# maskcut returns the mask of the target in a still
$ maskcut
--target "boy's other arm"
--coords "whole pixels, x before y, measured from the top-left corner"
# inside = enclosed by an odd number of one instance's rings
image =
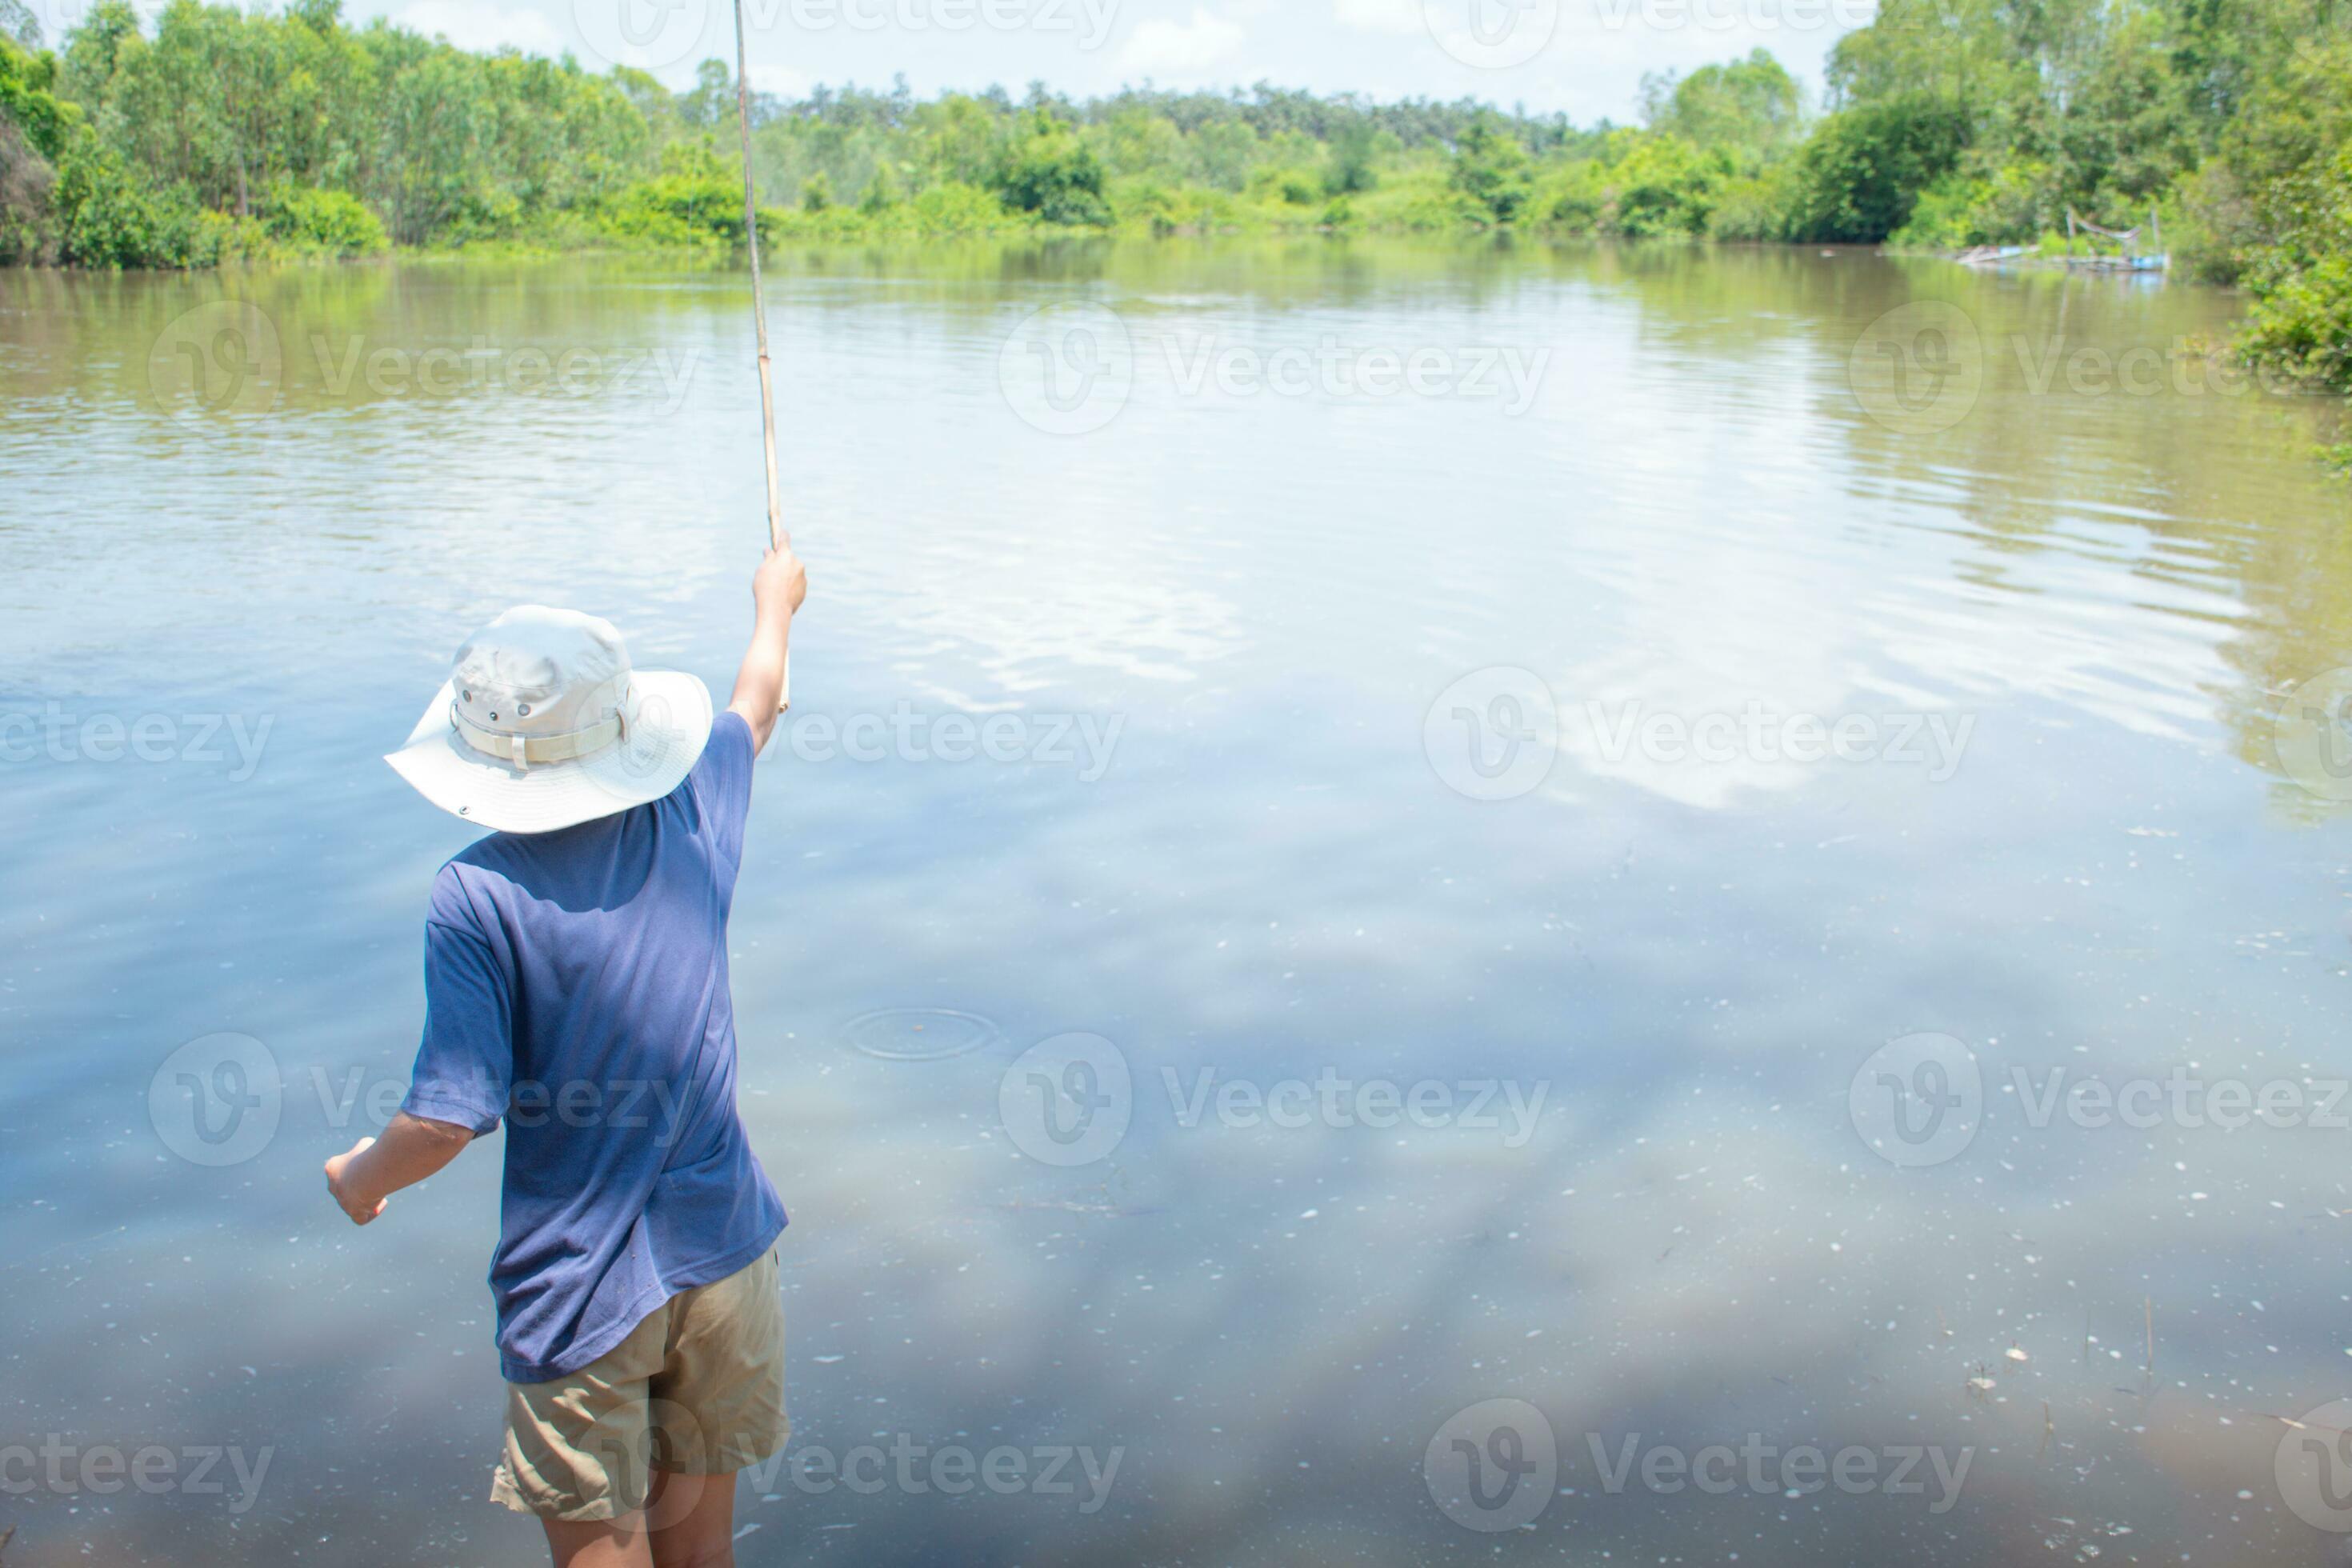
[[[474,1134],[461,1126],[417,1118],[403,1111],[396,1113],[380,1139],[363,1138],[349,1152],[326,1161],[324,1170],[331,1193],[354,1224],[364,1226],[383,1213],[389,1194],[419,1183],[445,1169],[473,1140]]]
[[[768,553],[753,579],[755,621],[751,643],[740,667],[728,710],[741,715],[751,728],[756,754],[764,748],[778,721],[792,618],[805,598],[806,578],[803,565],[788,543]]]

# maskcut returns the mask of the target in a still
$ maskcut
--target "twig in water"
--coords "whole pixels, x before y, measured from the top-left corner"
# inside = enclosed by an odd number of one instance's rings
[[[2154,1347],[2152,1305],[2152,1297],[2144,1298],[2147,1327],[2147,1373],[2152,1381],[2154,1362]]]
[[[2037,1454],[2037,1462],[2046,1456],[2054,1430],[2054,1426],[2049,1404],[2045,1399],[2042,1403],[2042,1411],[2044,1417],[2044,1426],[2042,1443]]]

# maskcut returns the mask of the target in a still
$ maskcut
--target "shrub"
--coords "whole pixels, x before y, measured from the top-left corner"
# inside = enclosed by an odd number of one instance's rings
[[[1706,232],[1723,167],[1677,135],[1627,132],[1612,139],[1612,151],[1622,154],[1605,177],[1613,197],[1605,222],[1616,232],[1630,237],[1696,235]]]
[[[1534,190],[1528,153],[1517,136],[1499,127],[1490,115],[1482,114],[1469,124],[1458,144],[1449,175],[1451,187],[1474,202],[1496,224],[1507,225],[1517,221],[1526,208]]]
[[[192,195],[183,187],[158,189],[85,127],[71,138],[58,161],[52,199],[57,218],[59,252],[68,262],[96,268],[173,268],[207,263],[196,246],[199,209]]]
[[[1012,219],[1003,203],[992,192],[965,183],[947,181],[926,187],[907,205],[912,222],[920,232],[940,234],[983,232],[1006,226]]]
[[[1963,112],[1951,104],[1916,93],[1834,113],[1823,121],[1800,156],[1790,220],[1791,238],[1821,241],[1874,242],[1885,239],[1908,221],[1921,192],[1954,167],[1969,134]]]
[[[1031,214],[1046,223],[1076,226],[1108,226],[1113,215],[1104,191],[1104,170],[1097,155],[1072,129],[1041,108],[1029,114],[1008,153],[999,184],[1004,206]]]
[[[2256,300],[2242,346],[2250,357],[2339,391],[2352,393],[2352,146],[2347,146],[2315,176],[2285,215],[2288,221],[2274,247],[2263,255],[2246,274],[2246,285]]]
[[[390,244],[382,222],[365,205],[345,192],[324,189],[306,189],[281,183],[266,193],[262,205],[264,228],[269,237],[310,253],[335,256],[360,256],[381,252]]]

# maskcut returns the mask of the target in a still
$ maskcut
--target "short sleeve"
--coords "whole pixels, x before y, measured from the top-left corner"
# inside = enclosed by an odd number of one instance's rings
[[[755,752],[751,727],[740,714],[722,710],[716,718],[708,743],[691,775],[707,830],[729,865],[740,868],[750,804]]]
[[[404,1110],[415,1117],[458,1125],[478,1134],[490,1131],[506,1114],[513,1073],[510,987],[480,931],[440,918],[446,900],[436,887],[436,915],[426,924],[426,1021]]]

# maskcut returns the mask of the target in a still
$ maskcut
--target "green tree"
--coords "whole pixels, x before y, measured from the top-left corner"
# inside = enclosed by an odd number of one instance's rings
[[[1922,190],[1954,167],[1967,139],[1964,111],[1939,97],[1922,93],[1840,111],[1826,118],[1804,148],[1799,161],[1790,223],[1792,237],[1801,240],[1880,242],[1907,221]]]
[[[1449,186],[1471,199],[1496,224],[1509,225],[1517,219],[1532,196],[1533,182],[1528,153],[1518,138],[1489,116],[1480,116],[1465,128],[1449,172]]]
[[[1008,208],[1032,214],[1047,223],[1078,226],[1106,226],[1113,217],[1104,189],[1104,171],[1099,159],[1072,127],[1041,106],[1025,115],[1020,132],[1007,151],[997,189]]]
[[[1742,59],[1705,67],[1684,78],[1670,74],[1643,78],[1643,102],[1645,121],[1654,130],[1677,136],[1700,150],[1731,152],[1745,167],[1753,168],[1793,142],[1802,132],[1803,100],[1798,84],[1769,52],[1759,47]]]

